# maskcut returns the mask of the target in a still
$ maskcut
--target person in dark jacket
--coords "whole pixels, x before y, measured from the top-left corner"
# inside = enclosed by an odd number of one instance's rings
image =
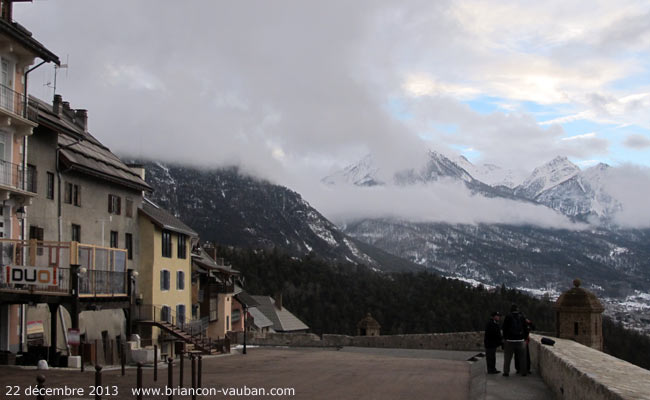
[[[505,318],[503,326],[504,352],[504,359],[503,376],[509,376],[511,362],[513,354],[519,359],[519,365],[525,365],[526,361],[525,341],[528,336],[528,327],[524,315],[519,312],[517,305],[513,304],[511,307],[511,312]],[[528,371],[521,371],[521,376],[526,376]]]
[[[486,356],[487,370],[487,374],[496,374],[500,372],[496,368],[496,349],[503,344],[500,325],[499,327],[499,322],[501,315],[500,313],[495,311],[491,314],[491,318],[487,323],[485,328],[484,343]]]
[[[530,335],[529,337],[530,332],[536,330],[534,323],[530,320],[526,318],[526,324],[527,328],[528,336],[525,341],[526,345],[525,344],[526,350],[526,356],[527,374],[531,374],[531,363],[529,347]],[[515,357],[515,368],[517,373],[521,373],[520,368],[519,359]]]

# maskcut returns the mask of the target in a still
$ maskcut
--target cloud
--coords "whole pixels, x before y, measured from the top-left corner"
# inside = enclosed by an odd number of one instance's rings
[[[366,218],[394,218],[416,222],[440,222],[466,224],[497,223],[520,225],[534,225],[551,228],[584,229],[586,225],[574,224],[564,216],[548,208],[529,203],[498,198],[488,198],[478,195],[474,195],[460,182],[442,180],[428,185],[398,186],[389,185],[372,187],[342,186],[330,186],[320,185],[309,190],[308,200],[327,217],[340,224]]]
[[[383,0],[308,2],[275,1],[259,3],[198,1],[179,3],[169,0],[128,2],[128,14],[111,2],[65,1],[15,5],[14,17],[34,33],[34,37],[65,59],[69,56],[69,70],[57,77],[58,90],[72,107],[88,109],[90,131],[117,153],[212,166],[238,164],[250,172],[286,185],[306,174],[312,181],[371,152],[387,170],[408,166],[421,148],[474,148],[483,160],[517,170],[529,170],[561,153],[578,159],[595,159],[609,152],[609,141],[599,136],[572,141],[560,140],[568,134],[558,124],[578,119],[632,123],[650,128],[648,88],[634,86],[634,91],[612,88],[618,80],[647,75],[647,30],[643,17],[649,12],[643,2],[594,0],[587,9],[581,3],[555,0],[538,4],[520,1],[501,2],[412,0],[398,4]],[[30,88],[38,97],[51,100],[52,69],[44,66],[30,74]],[[522,112],[519,102],[558,106],[561,116],[541,126],[533,115]],[[496,97],[508,113],[480,114],[462,102],[483,96]],[[445,123],[460,127],[455,134],[439,135],[432,126]],[[402,101],[404,119],[385,105]],[[631,46],[615,46],[627,40]]]
[[[643,135],[638,134],[628,135],[623,144],[627,147],[637,150],[645,149],[650,147],[650,139]]]
[[[605,191],[615,197],[621,204],[622,209],[615,215],[614,222],[624,227],[631,228],[650,228],[650,209],[647,204],[647,199],[650,198],[650,168],[631,165],[623,165],[623,166],[612,169],[603,185]]]

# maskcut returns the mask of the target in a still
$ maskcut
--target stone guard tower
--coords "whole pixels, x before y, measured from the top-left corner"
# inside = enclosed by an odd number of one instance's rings
[[[372,317],[370,313],[367,313],[366,317],[359,321],[357,325],[357,336],[380,336],[380,324]]]
[[[572,339],[580,343],[598,350],[602,351],[603,347],[602,324],[602,312],[605,310],[601,303],[594,294],[580,287],[581,282],[578,278],[573,281],[574,287],[561,295],[554,306],[556,313],[556,336],[560,338]]]

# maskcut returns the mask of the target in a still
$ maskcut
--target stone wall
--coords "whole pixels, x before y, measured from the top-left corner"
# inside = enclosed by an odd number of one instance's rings
[[[544,381],[555,394],[557,399],[586,400],[593,400],[650,399],[650,371],[644,369],[599,351],[570,340],[553,338],[555,346],[541,345],[541,336],[531,335],[530,349],[533,368],[539,371]]]
[[[342,346],[388,348],[425,349],[471,351],[483,351],[483,332],[462,332],[460,333],[420,334],[377,336],[352,336],[324,334],[322,338],[314,334],[304,333],[283,334],[279,333],[269,333],[262,337],[254,337],[249,335],[247,339],[248,343],[253,345],[268,346],[313,347],[337,347]]]

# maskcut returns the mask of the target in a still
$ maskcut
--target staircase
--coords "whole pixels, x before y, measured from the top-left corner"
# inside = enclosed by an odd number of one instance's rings
[[[150,326],[154,326],[174,336],[188,344],[188,351],[197,351],[206,354],[230,353],[230,340],[227,338],[215,340],[204,334],[205,329],[201,326],[195,328],[197,324],[178,324],[174,323],[176,319],[175,316],[169,314],[169,310],[165,311],[166,315],[161,315],[162,311],[161,308],[151,305],[146,308],[152,308],[142,313],[143,309],[141,305],[136,316],[136,323],[140,325]]]

